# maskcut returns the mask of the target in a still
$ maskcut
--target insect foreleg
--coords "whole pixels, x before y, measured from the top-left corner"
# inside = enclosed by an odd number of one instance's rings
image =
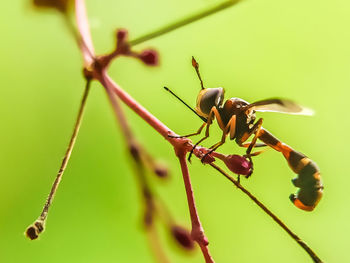
[[[214,106],[211,110],[209,115],[207,119],[207,122],[203,124],[200,128],[200,132],[204,127],[206,124],[206,127],[205,136],[196,143],[195,144],[192,148],[188,157],[188,161],[191,162],[191,157],[195,148],[203,141],[209,137],[209,128],[212,123],[214,117],[217,115],[220,117],[220,116],[217,111],[215,107]],[[217,113],[217,114],[215,113],[216,111]]]
[[[204,123],[207,125],[205,133],[205,136],[194,145],[189,155],[188,160],[190,162],[192,154],[195,148],[202,142],[209,137],[209,128],[213,121],[215,117],[221,129],[224,125],[219,112],[218,111],[214,105],[211,110],[207,119],[207,123]]]
[[[197,132],[186,135],[176,136],[169,135],[169,137],[174,138],[180,138],[189,137],[197,135],[199,135],[203,129],[207,124],[208,123],[203,123],[200,127]]]
[[[236,124],[236,117],[234,114],[229,121],[226,126],[223,130],[223,134],[220,142],[219,142],[215,144],[210,147],[211,150],[204,155],[202,159],[203,160],[206,156],[214,151],[218,148],[223,144],[225,143],[226,137],[228,133],[230,133],[230,137],[233,138],[234,138],[235,134]]]

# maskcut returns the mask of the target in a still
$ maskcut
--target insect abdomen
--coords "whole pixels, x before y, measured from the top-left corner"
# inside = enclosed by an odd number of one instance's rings
[[[323,187],[319,170],[315,162],[314,162],[303,154],[296,151],[287,145],[281,142],[266,130],[262,129],[259,135],[259,139],[271,147],[280,152],[282,152],[290,167],[298,175],[296,178],[292,179],[292,183],[299,188],[298,193],[290,195],[290,200],[299,208],[308,211],[312,211],[316,206],[320,200],[322,196],[323,192]]]
[[[298,164],[292,168],[292,163],[289,161],[289,163],[294,172],[298,174],[298,177],[292,179],[292,183],[297,187],[300,188],[296,194],[290,194],[290,200],[299,208],[308,211],[312,211],[316,206],[320,200],[322,196],[323,192],[323,187],[319,170],[315,162],[314,162],[304,155],[293,150],[289,155],[289,160],[291,160],[296,157],[299,159]]]

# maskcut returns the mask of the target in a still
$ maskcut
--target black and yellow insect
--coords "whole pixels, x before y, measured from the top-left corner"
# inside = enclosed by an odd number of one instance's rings
[[[316,163],[303,154],[294,150],[289,146],[283,143],[262,127],[263,119],[261,118],[256,121],[255,111],[268,112],[276,112],[292,114],[310,115],[313,112],[289,100],[283,99],[268,99],[255,102],[251,104],[239,98],[233,98],[229,99],[224,102],[224,89],[220,87],[218,88],[205,88],[199,72],[199,65],[192,56],[192,64],[196,71],[201,83],[201,90],[197,98],[196,108],[194,110],[168,89],[167,89],[200,117],[204,122],[197,132],[180,137],[187,137],[200,134],[206,125],[205,136],[194,145],[196,146],[209,137],[209,128],[215,118],[220,128],[223,132],[221,140],[210,147],[211,151],[206,154],[209,154],[225,143],[226,138],[229,134],[230,140],[235,140],[238,145],[247,148],[246,152],[249,157],[254,147],[268,146],[283,154],[290,167],[298,176],[292,180],[293,184],[299,188],[298,193],[290,195],[290,200],[299,208],[308,211],[312,211],[321,199],[323,191],[323,187],[319,170]],[[263,144],[257,144],[257,139],[263,142]],[[251,142],[245,142],[252,136]]]

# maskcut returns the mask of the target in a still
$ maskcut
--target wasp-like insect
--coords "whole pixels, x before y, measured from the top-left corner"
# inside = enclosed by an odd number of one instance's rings
[[[164,88],[169,91],[174,95],[204,121],[198,131],[181,137],[187,137],[200,134],[204,127],[206,126],[205,136],[195,144],[194,148],[200,143],[209,137],[209,128],[215,118],[220,128],[223,132],[221,140],[217,143],[211,146],[209,152],[205,155],[209,154],[225,143],[226,138],[229,134],[230,140],[235,140],[238,145],[247,148],[246,152],[247,156],[251,156],[251,152],[254,147],[268,146],[283,154],[293,172],[298,175],[296,178],[292,179],[292,183],[299,188],[298,193],[290,195],[290,200],[299,208],[308,211],[312,211],[321,199],[323,192],[323,187],[319,170],[316,163],[303,154],[293,149],[279,140],[268,131],[262,127],[263,119],[261,118],[256,121],[255,111],[266,112],[277,112],[290,114],[311,115],[312,111],[305,108],[289,100],[275,98],[258,101],[250,104],[239,98],[233,98],[226,100],[224,104],[224,89],[220,87],[216,88],[205,88],[199,72],[199,65],[192,56],[192,64],[195,69],[201,84],[201,90],[198,95],[195,109],[194,110],[167,88]],[[257,144],[257,139],[261,140],[264,144]],[[245,142],[253,135],[251,142]]]

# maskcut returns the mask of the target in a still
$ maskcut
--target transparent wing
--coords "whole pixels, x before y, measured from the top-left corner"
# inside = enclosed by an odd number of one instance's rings
[[[256,111],[265,112],[277,112],[289,114],[304,115],[313,115],[314,111],[310,109],[297,104],[294,102],[290,100],[285,99],[271,98],[273,99],[268,99],[255,102],[246,106],[246,109],[251,109]]]

